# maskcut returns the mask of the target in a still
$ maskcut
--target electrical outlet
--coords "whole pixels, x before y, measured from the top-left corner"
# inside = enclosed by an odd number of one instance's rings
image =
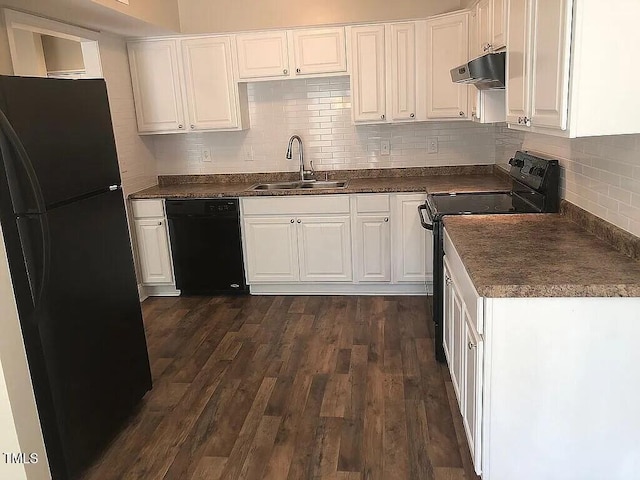
[[[205,148],[202,148],[201,157],[202,162],[210,162],[212,161],[211,148],[207,147],[203,147]]]
[[[438,153],[438,141],[437,137],[430,137],[432,138],[427,138],[427,153],[431,154]]]
[[[390,154],[390,141],[388,140],[382,140],[381,143],[380,151],[382,156],[389,156]]]

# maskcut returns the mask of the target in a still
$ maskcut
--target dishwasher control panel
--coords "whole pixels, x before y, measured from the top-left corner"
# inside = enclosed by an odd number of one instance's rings
[[[238,199],[181,199],[177,200],[166,200],[166,208],[167,216],[170,218],[185,216],[207,216],[211,217],[230,216],[234,216],[238,215],[239,209],[239,203]]]

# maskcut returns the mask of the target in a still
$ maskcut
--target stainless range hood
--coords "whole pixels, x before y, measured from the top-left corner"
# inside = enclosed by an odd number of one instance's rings
[[[488,89],[505,89],[505,64],[506,52],[499,53],[490,53],[477,58],[465,64],[451,70],[452,82],[457,83],[474,84],[479,90]]]

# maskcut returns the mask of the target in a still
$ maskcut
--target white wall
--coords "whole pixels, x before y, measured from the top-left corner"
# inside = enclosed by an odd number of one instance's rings
[[[55,71],[84,70],[84,65],[83,54],[80,42],[46,35],[41,36],[46,66],[48,72]]]
[[[455,10],[460,8],[460,0],[281,0],[235,0],[230,2],[221,0],[179,0],[181,29],[183,33],[227,32],[232,31],[344,23],[381,21],[420,18]]]
[[[640,135],[627,135],[566,139],[511,130],[499,125],[496,129],[496,163],[505,165],[516,149],[530,150],[547,154],[561,161],[562,196],[572,203],[613,224],[640,237]]]
[[[0,333],[0,406],[0,479],[22,479],[45,480],[50,478],[47,460],[26,358],[20,326],[8,266],[2,231],[0,226]],[[39,463],[29,465],[7,464],[3,455],[5,453],[38,453]]]
[[[233,173],[242,172],[295,171],[299,168],[297,158],[286,160],[285,155],[288,139],[293,134],[301,135],[304,143],[305,159],[313,160],[316,170],[482,164],[494,164],[494,126],[481,126],[468,122],[428,122],[400,125],[352,126],[349,77],[341,77],[248,83],[248,89],[251,127],[243,132],[161,135],[155,136],[155,150],[159,174]],[[427,137],[436,137],[439,141],[439,154],[426,154]],[[200,162],[202,147],[211,147],[213,162]],[[391,145],[391,156],[380,155],[380,140],[388,140]]]
[[[147,137],[142,137],[137,134],[137,129],[131,81],[125,41],[119,37],[102,34],[99,40],[99,47],[103,70],[108,92],[118,156],[124,191],[127,194],[156,184],[157,180],[156,171],[156,164],[152,149],[153,140]]]

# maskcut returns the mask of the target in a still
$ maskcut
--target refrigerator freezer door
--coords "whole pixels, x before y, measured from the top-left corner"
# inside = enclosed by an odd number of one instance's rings
[[[42,423],[48,451],[52,442],[61,448],[65,465],[53,467],[72,476],[86,466],[109,440],[145,393],[151,388],[151,378],[145,337],[121,190],[90,197],[52,209],[46,215],[48,243],[41,293],[34,312],[26,321],[36,328],[37,338],[25,338],[25,343],[34,342],[39,345],[46,369],[49,393],[40,395],[36,384],[36,398],[40,410],[41,402],[51,402],[56,421],[48,427]]]
[[[35,173],[46,207],[81,197],[87,194],[104,190],[110,186],[120,184],[120,176],[105,82],[100,79],[72,80],[0,76],[0,106],[17,136]]]

